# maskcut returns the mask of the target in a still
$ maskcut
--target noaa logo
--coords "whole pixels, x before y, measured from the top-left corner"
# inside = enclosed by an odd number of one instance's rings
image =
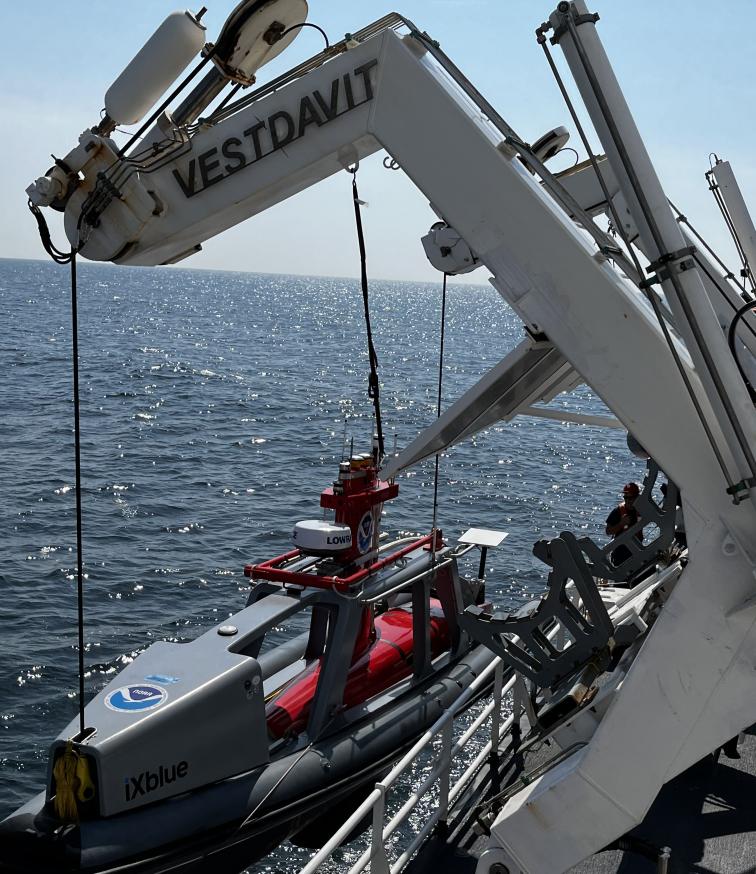
[[[164,688],[154,685],[141,684],[122,687],[108,694],[105,700],[106,706],[110,709],[119,712],[136,713],[153,709],[161,705],[168,698],[168,693]]]
[[[372,547],[373,531],[373,519],[372,512],[368,511],[362,517],[357,527],[357,535],[358,549],[361,555],[365,553]]]

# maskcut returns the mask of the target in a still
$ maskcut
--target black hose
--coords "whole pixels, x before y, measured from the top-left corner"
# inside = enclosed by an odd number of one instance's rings
[[[79,714],[80,733],[78,737],[83,738],[85,734],[84,701],[84,660],[83,549],[82,503],[81,484],[81,446],[78,331],[77,286],[77,253],[82,249],[84,244],[79,237],[85,213],[80,214],[77,226],[77,246],[73,246],[67,254],[54,246],[47,223],[40,209],[29,200],[28,205],[37,222],[42,243],[45,250],[56,263],[61,265],[70,264],[72,337],[75,471],[77,570],[77,599]]]
[[[310,27],[320,32],[324,39],[326,48],[330,48],[330,43],[327,35],[323,28],[316,24],[309,22],[303,22],[291,26],[282,32],[279,39],[283,39],[288,34],[292,31],[298,28]]]
[[[37,223],[38,229],[43,246],[45,250],[55,262],[62,265],[70,263],[72,258],[73,252],[67,253],[60,251],[52,242],[51,235],[44,215],[39,208],[29,200],[28,206]]]
[[[739,308],[734,317],[730,325],[728,333],[728,344],[741,376],[748,390],[752,402],[756,405],[756,391],[750,382],[743,368],[738,356],[735,343],[736,335],[736,331],[738,323],[747,312],[756,310],[756,302],[751,301]]]

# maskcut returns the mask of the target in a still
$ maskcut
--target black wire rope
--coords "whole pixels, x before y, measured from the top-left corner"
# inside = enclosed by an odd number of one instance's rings
[[[74,419],[75,489],[76,503],[77,587],[77,597],[79,716],[80,736],[84,736],[85,730],[84,707],[84,614],[82,508],[81,477],[81,439],[80,416],[79,366],[77,289],[77,255],[85,242],[79,238],[77,246],[72,246],[68,253],[64,253],[53,245],[47,222],[39,208],[29,200],[28,205],[37,222],[43,246],[52,259],[58,264],[70,264],[72,342],[72,355]],[[82,211],[77,224],[77,237],[80,232],[84,217]]]
[[[437,420],[441,415],[442,393],[445,338],[445,328],[448,273],[443,273],[443,279],[440,336],[439,364],[437,401]],[[435,456],[432,534],[433,532],[432,554],[435,558],[438,500],[439,468],[439,459],[440,455],[438,451]]]
[[[239,91],[243,87],[244,87],[242,83],[238,82],[234,86],[215,109],[213,111],[213,116],[216,112],[220,112],[233,98]]]
[[[384,458],[385,450],[380,403],[380,390],[377,370],[378,362],[373,339],[370,316],[369,299],[369,290],[365,241],[361,213],[361,203],[359,196],[356,177],[359,165],[355,164],[348,169],[352,176],[352,192],[361,266],[361,285],[367,338],[370,369],[368,383],[368,396],[373,402],[380,460]]]
[[[690,222],[686,215],[670,200],[668,200],[671,207],[676,214],[678,223],[684,224],[691,232],[706,250],[724,272],[724,278],[733,281],[737,286],[741,294],[748,294],[744,284],[739,281],[734,273],[725,263],[717,253]]]
[[[706,276],[719,293],[721,298],[735,314],[734,321],[736,323],[742,317],[737,315],[738,308],[730,299],[722,285],[722,279],[731,280],[736,284],[741,297],[749,295],[744,285],[739,282],[733,273],[696,229],[692,225],[687,218],[672,201],[668,200],[671,207],[676,214],[678,222],[686,225],[691,232],[725,273],[724,277],[720,277],[710,270],[705,260],[694,252],[693,257],[698,267]],[[734,344],[730,343],[730,348],[747,386],[751,388],[740,366],[735,349]],[[744,322],[745,327],[756,339],[756,331],[749,323]],[[756,306],[756,302],[752,297],[751,306]],[[746,306],[744,312],[749,311]]]
[[[713,169],[705,174],[709,184],[709,188],[713,195],[725,223],[729,231],[742,264],[742,274],[749,279],[753,291],[756,290],[756,284],[751,267],[729,210],[720,192],[720,188],[713,175]]]
[[[720,286],[715,275],[709,270],[705,262],[694,255],[694,259],[701,270],[709,279],[719,292],[720,296],[731,309],[735,314],[739,308],[732,303]],[[745,327],[756,339],[756,331],[749,323],[744,322]],[[756,300],[751,300],[750,302],[746,301],[752,307],[756,306]]]
[[[756,392],[743,368],[738,356],[735,343],[737,323],[747,312],[756,310],[756,302],[750,301],[738,309],[730,325],[728,332],[728,344],[739,371],[745,383],[750,395],[752,401],[756,405]]]
[[[214,46],[202,59],[198,64],[157,108],[131,137],[124,146],[120,148],[117,154],[119,158],[122,158],[127,150],[134,144],[167,107],[178,95],[196,76],[212,58],[217,49]]]
[[[311,22],[302,22],[291,26],[281,33],[280,39],[282,39],[292,31],[299,28],[309,27],[319,31],[324,38],[326,49],[330,48],[330,43],[327,35],[324,29],[318,25]]]
[[[79,373],[77,282],[77,249],[72,247],[70,260],[71,270],[71,304],[74,422],[76,518],[77,566],[77,604],[79,695],[79,714],[80,732],[83,737],[85,730],[84,707],[84,617],[82,507],[81,480],[81,439],[80,416]]]

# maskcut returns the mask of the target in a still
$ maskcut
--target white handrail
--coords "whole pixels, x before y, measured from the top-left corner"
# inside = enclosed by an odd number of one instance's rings
[[[498,657],[494,657],[486,667],[460,695],[453,703],[423,735],[377,786],[382,787],[374,789],[361,805],[301,871],[300,874],[315,874],[319,867],[342,842],[352,830],[382,797],[385,791],[392,786],[408,766],[412,764],[433,738],[477,692],[487,681],[501,661]]]
[[[503,696],[514,689],[517,678],[515,673],[504,683],[504,662],[495,655],[487,666],[402,758],[348,819],[300,872],[300,874],[316,874],[322,864],[372,809],[373,821],[371,845],[350,868],[349,874],[360,874],[370,863],[372,874],[399,874],[438,822],[446,819],[447,809],[464,789],[494,749],[498,749],[501,736],[507,732],[516,720],[516,714],[510,714],[502,724],[500,720]],[[384,827],[385,805],[389,789],[440,732],[444,732],[441,754],[428,775]],[[389,864],[385,843],[439,777],[444,778],[438,808],[394,864]],[[496,672],[493,698],[457,741],[453,741],[453,721],[459,712],[488,680],[492,672]],[[450,765],[454,754],[460,751],[489,717],[493,720],[491,737],[454,785],[450,786]],[[677,562],[643,581],[608,609],[610,617],[627,615],[630,603],[644,599],[649,589],[657,588],[682,569]],[[546,636],[551,640],[560,630],[557,624]]]

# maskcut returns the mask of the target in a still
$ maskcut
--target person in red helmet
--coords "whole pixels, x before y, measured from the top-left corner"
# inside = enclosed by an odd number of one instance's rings
[[[636,482],[628,482],[623,489],[623,502],[612,510],[606,521],[606,534],[615,537],[631,527],[638,521],[638,514],[634,507],[635,501],[640,493],[640,489]]]
[[[640,489],[636,482],[628,482],[623,489],[623,502],[612,510],[606,520],[606,534],[614,538],[630,528],[637,523],[639,516],[635,506],[635,502],[640,493]],[[620,564],[632,555],[631,551],[626,545],[621,544],[610,555],[611,561],[615,566]],[[639,532],[638,536],[641,540],[643,534]]]

